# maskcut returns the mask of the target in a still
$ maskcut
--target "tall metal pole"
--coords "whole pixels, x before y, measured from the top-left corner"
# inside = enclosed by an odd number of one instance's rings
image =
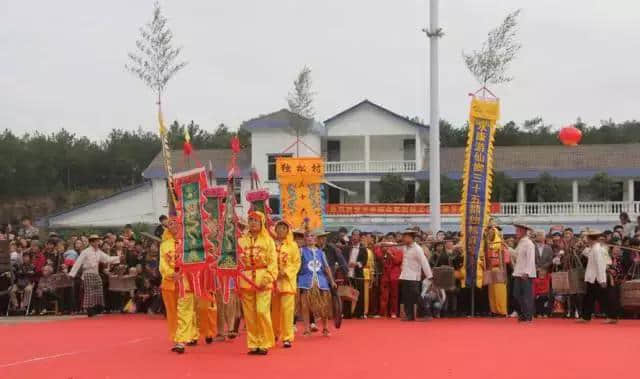
[[[438,57],[438,40],[443,35],[441,30],[438,25],[438,16],[439,4],[438,0],[430,0],[429,15],[429,29],[422,30],[427,34],[430,41],[430,88],[429,93],[430,99],[429,120],[430,118],[429,143],[429,184],[430,190],[429,194],[430,200],[430,224],[432,232],[435,233],[441,229],[440,197],[440,152],[439,121],[439,80]]]

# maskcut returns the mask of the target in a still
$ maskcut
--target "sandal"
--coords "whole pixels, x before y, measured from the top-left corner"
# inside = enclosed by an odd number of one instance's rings
[[[322,335],[326,337],[330,337],[331,334],[330,333],[329,329],[325,329],[327,328],[323,329],[322,334]]]
[[[185,347],[181,343],[177,343],[171,350],[171,351],[179,354],[183,354],[185,351]]]

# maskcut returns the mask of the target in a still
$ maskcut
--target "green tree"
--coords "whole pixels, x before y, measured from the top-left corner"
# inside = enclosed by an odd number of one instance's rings
[[[396,174],[386,174],[381,177],[379,184],[378,202],[383,203],[403,203],[405,198],[406,186],[405,182],[400,175]]]
[[[516,188],[516,184],[514,180],[503,172],[499,171],[495,172],[494,171],[491,199],[492,202],[510,202],[514,201],[515,197]]]
[[[602,172],[594,175],[589,181],[588,186],[588,190],[591,195],[595,200],[600,201],[613,201],[620,200],[622,194],[621,192],[622,190],[618,183],[615,183],[606,173]]]
[[[571,201],[571,190],[569,182],[555,177],[544,171],[538,178],[533,191],[533,197],[543,202],[554,202]]]
[[[462,186],[460,180],[452,179],[442,174],[440,181],[441,193],[441,202],[446,203],[455,203],[460,202]],[[429,203],[429,187],[430,183],[427,179],[426,181],[420,181],[418,190],[416,196],[416,203]]]

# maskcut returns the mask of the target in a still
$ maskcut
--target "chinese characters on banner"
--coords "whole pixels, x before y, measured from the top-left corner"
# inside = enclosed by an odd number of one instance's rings
[[[327,204],[327,215],[391,215],[395,214],[402,215],[419,215],[430,214],[430,205],[423,203],[408,204],[404,203],[390,204]],[[461,214],[461,203],[445,203],[441,205],[441,214]],[[498,213],[500,209],[500,203],[490,203],[491,213]]]
[[[482,251],[484,230],[489,220],[490,202],[493,174],[493,142],[499,111],[499,104],[498,100],[481,99],[475,98],[471,102],[470,125],[465,155],[461,209],[461,230],[463,234],[463,249],[466,253],[463,271],[465,278],[464,285],[471,287],[475,281],[478,287],[482,287],[482,270],[478,270],[478,263],[483,261]]]
[[[196,296],[200,296],[209,289],[202,279],[203,274],[207,269],[208,257],[213,249],[212,242],[209,238],[211,232],[208,226],[209,218],[213,216],[205,210],[206,199],[204,192],[207,188],[207,181],[204,167],[191,170],[174,175],[174,184],[177,199],[176,212],[179,222],[181,238],[177,238],[176,249],[177,260],[176,265],[185,276]]]
[[[276,173],[280,187],[281,207],[281,213],[284,219],[291,224],[293,228],[303,228],[306,220],[309,230],[317,230],[323,228],[322,216],[323,212],[323,201],[321,193],[321,186],[324,180],[324,162],[322,158],[317,157],[292,158],[279,156],[276,160]]]

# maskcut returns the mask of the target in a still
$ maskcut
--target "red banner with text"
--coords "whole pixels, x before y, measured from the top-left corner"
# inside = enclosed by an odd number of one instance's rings
[[[430,214],[430,204],[418,203],[410,204],[398,203],[384,204],[327,204],[326,213],[329,215],[419,215]],[[459,203],[443,203],[441,206],[441,214],[446,215],[459,215],[461,210]],[[492,215],[500,212],[500,203],[491,203],[490,208]]]

